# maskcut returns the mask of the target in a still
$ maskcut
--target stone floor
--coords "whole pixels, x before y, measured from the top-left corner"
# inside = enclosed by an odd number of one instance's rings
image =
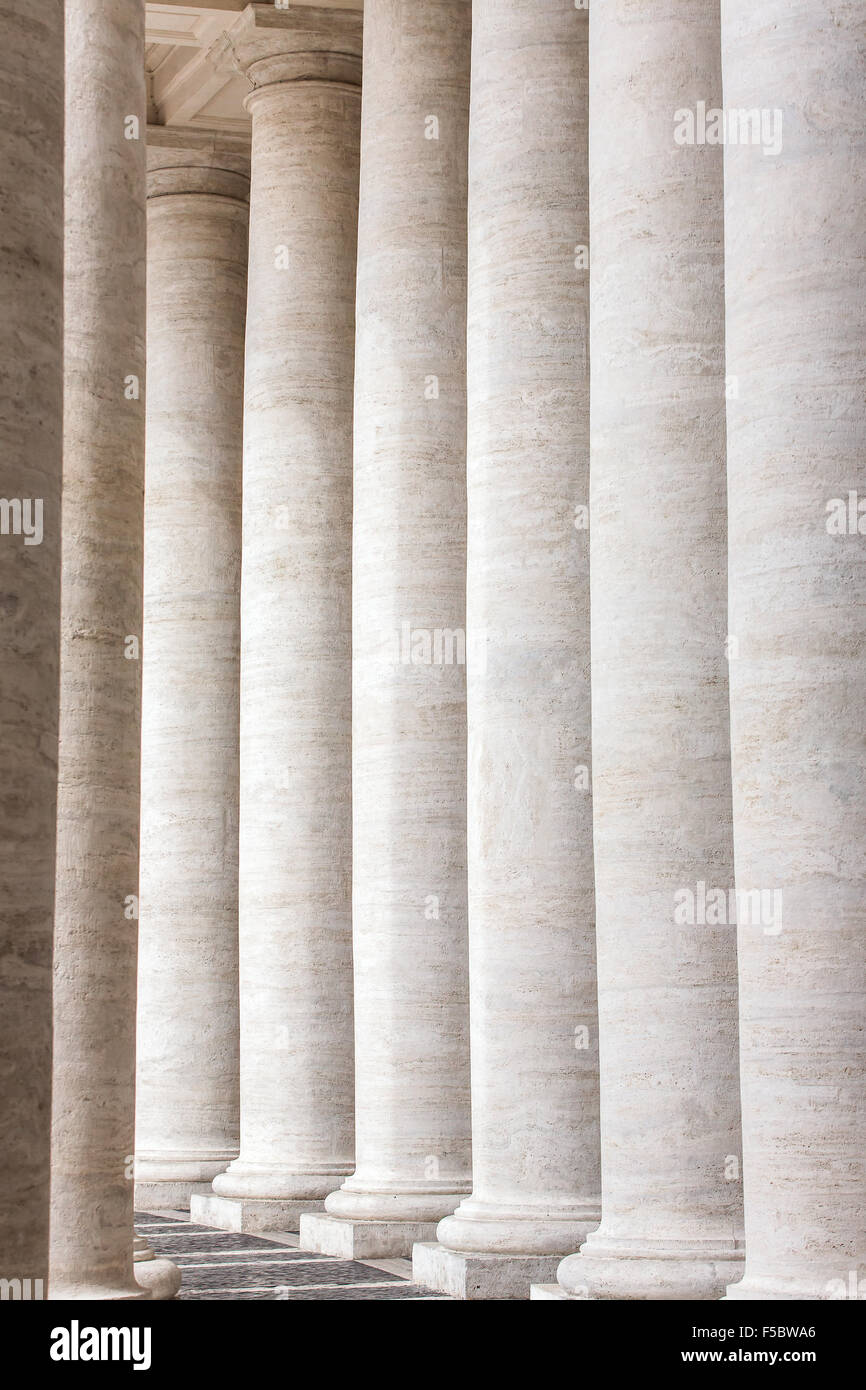
[[[185,1212],[137,1213],[135,1218],[136,1230],[146,1237],[155,1254],[171,1259],[183,1272],[178,1300],[330,1300],[443,1300],[443,1295],[433,1294],[411,1283],[411,1262],[401,1258],[359,1262],[328,1257],[300,1249],[297,1235],[278,1233],[258,1235],[237,1234],[192,1224]]]

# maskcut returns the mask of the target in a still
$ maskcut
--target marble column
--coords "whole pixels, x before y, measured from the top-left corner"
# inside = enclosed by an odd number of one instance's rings
[[[468,876],[471,1000],[473,1192],[438,1228],[438,1242],[414,1247],[415,1279],[460,1298],[526,1297],[531,1279],[553,1277],[560,1256],[577,1245],[598,1219],[599,1184],[597,1061],[591,828],[587,491],[588,487],[587,234],[587,17],[569,0],[545,0],[535,6],[479,0],[473,6],[469,205],[468,342]]]
[[[0,9],[0,203],[5,231],[0,266],[0,358],[4,370],[0,401],[0,717],[0,1071],[4,1089],[0,1128],[4,1176],[0,1193],[0,1279],[21,1280],[35,1298],[47,1289],[52,1015],[51,969],[53,929],[60,605],[60,488],[62,443],[63,3],[53,0],[37,9],[19,0]]]
[[[237,847],[242,428],[250,142],[244,136],[152,127],[148,128],[148,371],[142,698],[141,911],[139,927],[136,1206],[187,1208],[191,1190],[208,1191],[212,1180],[238,1153],[238,1048]]]
[[[302,1217],[301,1241],[308,1248],[351,1257],[409,1255],[414,1240],[433,1238],[438,1221],[470,1190],[468,979],[466,905],[465,484],[466,191],[471,7],[467,0],[368,0],[364,13],[364,90],[361,155],[355,394],[353,624],[354,923],[357,1171],[326,1202],[326,1214]]]
[[[742,1262],[735,929],[728,919],[733,877],[726,645],[725,402],[722,151],[716,144],[681,143],[686,111],[721,101],[719,0],[683,0],[672,16],[625,14],[615,0],[593,0],[590,16],[590,192],[592,257],[591,546],[594,809],[601,1072],[602,1222],[581,1250],[562,1264],[553,1296],[608,1299],[717,1299]]]
[[[739,936],[743,1152],[747,1260],[744,1279],[727,1290],[732,1299],[815,1300],[866,1297],[866,823],[866,222],[866,140],[862,110],[866,81],[866,17],[859,6],[809,0],[794,5],[726,0],[722,35],[725,96],[729,110],[762,112],[760,143],[730,142],[724,150],[728,369],[740,386],[728,404],[731,631],[740,644],[731,672],[734,831],[738,891],[776,907],[756,925],[740,923]]]
[[[138,866],[142,516],[144,465],[145,184],[144,0],[68,0],[66,7],[66,256],[61,688],[54,994],[55,1048],[52,1151],[51,1298],[91,1300],[172,1296],[181,1276],[167,1260],[150,1295],[133,1278],[133,1156]]]
[[[300,1212],[320,1203],[353,1169],[351,883],[351,461],[354,304],[360,109],[361,16],[354,12],[301,7],[287,11],[250,5],[225,40],[228,59],[245,71],[251,86],[252,154],[245,400],[241,620],[239,920],[241,1043],[241,1156],[214,1181],[214,1196],[192,1195],[193,1218],[230,1229],[296,1229]]]

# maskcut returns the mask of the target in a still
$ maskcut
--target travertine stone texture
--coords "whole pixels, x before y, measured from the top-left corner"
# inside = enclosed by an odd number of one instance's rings
[[[55,1299],[129,1299],[149,1296],[133,1280],[133,1154],[139,806],[140,671],[144,441],[145,181],[144,2],[138,0],[72,0],[66,6],[66,258],[61,694],[54,1001],[54,1065],[50,1295]]]
[[[240,1233],[255,1233],[265,1231],[298,1231],[302,1215],[323,1210],[323,1201],[308,1198],[296,1199],[258,1199],[238,1198],[194,1191],[190,1199],[191,1219],[200,1224]]]
[[[535,1282],[554,1278],[560,1259],[560,1255],[476,1253],[450,1250],[437,1241],[415,1243],[412,1256],[412,1275],[414,1283],[456,1299],[472,1301],[509,1300],[524,1300],[531,1295],[530,1289],[549,1286]]]
[[[0,262],[0,354],[4,378],[0,395],[0,730],[0,1073],[3,1083],[0,1141],[4,1167],[0,1199],[0,1277],[47,1281],[52,1013],[51,970],[53,927],[60,603],[60,485],[62,436],[63,63],[63,3],[52,0],[36,9],[24,0],[9,0],[0,10],[0,216],[4,231]]]
[[[362,1223],[356,1242],[371,1253],[408,1255],[419,1232],[432,1238],[437,1220],[454,1209],[471,1185],[466,895],[465,468],[466,197],[471,7],[467,0],[372,0],[365,6],[354,433],[353,699],[354,933],[357,1171],[325,1203],[330,1215]],[[317,1250],[343,1240],[322,1217],[306,1226]]]
[[[360,15],[342,11],[251,6],[230,34],[231,58],[248,74],[253,128],[244,433],[240,782],[241,1153],[213,1188],[223,1198],[274,1205],[274,1223],[288,1220],[292,1202],[322,1199],[352,1170],[351,756],[351,436],[360,107]]]
[[[456,1251],[520,1256],[561,1254],[574,1247],[598,1220],[599,1181],[596,1002],[594,970],[591,804],[586,782],[590,743],[588,533],[575,525],[588,490],[588,272],[577,250],[587,238],[587,23],[570,0],[547,0],[534,6],[481,0],[473,6],[469,211],[468,363],[468,828],[474,1193],[438,1227],[439,1242]],[[547,1277],[516,1262],[527,1294],[529,1278]]]
[[[625,11],[615,0],[593,0],[590,16],[590,188],[592,267],[591,529],[593,761],[603,1174],[602,1225],[557,1276],[575,1298],[718,1298],[741,1262],[735,934],[729,925],[677,925],[675,910],[700,885],[728,891],[733,880],[726,648],[724,349],[722,155],[720,146],[678,145],[674,139],[676,110],[721,104],[718,0],[685,0],[669,13]]]
[[[142,719],[141,907],[139,945],[136,1203],[139,1207],[185,1207],[194,1186],[204,1191],[239,1151],[237,851],[242,428],[250,142],[239,136],[150,128],[148,132],[148,363]]]
[[[361,1260],[395,1257],[407,1258],[416,1242],[432,1240],[435,1236],[437,1222],[410,1221],[401,1216],[394,1220],[352,1219],[333,1216],[324,1211],[319,1213],[306,1211],[300,1217],[299,1238],[301,1248],[344,1259]],[[395,1202],[395,1207],[399,1212],[400,1206]]]
[[[866,517],[855,535],[828,532],[828,503],[866,498],[866,221],[866,133],[862,117],[866,81],[866,12],[856,3],[727,0],[723,7],[723,68],[726,102],[738,108],[766,108],[782,112],[782,151],[772,159],[755,147],[728,147],[725,155],[728,371],[739,379],[739,395],[728,404],[731,631],[740,643],[731,671],[734,826],[738,888],[781,892],[781,930],[770,933],[741,926],[739,935],[741,1052],[747,1264],[744,1279],[727,1293],[737,1299],[826,1299],[866,1293],[866,1064],[863,1023],[866,1006],[866,741]]]

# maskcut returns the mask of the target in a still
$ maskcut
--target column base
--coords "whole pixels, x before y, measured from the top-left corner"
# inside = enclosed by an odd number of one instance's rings
[[[150,1292],[137,1284],[131,1291],[129,1287],[107,1287],[103,1285],[75,1284],[69,1285],[51,1283],[47,1301],[149,1301],[151,1297]]]
[[[374,1222],[383,1223],[432,1224],[434,1228],[440,1220],[452,1213],[469,1191],[462,1192],[447,1184],[437,1183],[402,1185],[395,1183],[378,1188],[353,1174],[339,1188],[328,1195],[324,1206],[330,1215],[344,1221],[361,1223]]]
[[[465,1252],[470,1255],[487,1254],[498,1256],[536,1257],[558,1261],[581,1246],[600,1221],[598,1204],[590,1202],[567,1202],[536,1204],[507,1204],[490,1202],[470,1195],[462,1201],[453,1214],[443,1219],[438,1231],[438,1241],[448,1250]]]
[[[530,1289],[529,1297],[531,1301],[572,1301],[570,1296],[558,1284],[549,1283],[545,1284],[533,1284]]]
[[[159,1153],[141,1149],[135,1154],[134,1175],[136,1207],[141,1210],[188,1210],[191,1195],[196,1192],[206,1194],[212,1191],[212,1183],[237,1157],[237,1150],[212,1150],[196,1152],[182,1150]]]
[[[151,1255],[150,1259],[137,1263],[135,1269],[136,1282],[145,1290],[152,1301],[162,1301],[174,1299],[180,1289],[182,1276],[180,1269],[169,1260]]]
[[[349,1260],[360,1260],[393,1257],[411,1258],[413,1245],[418,1241],[430,1241],[435,1239],[437,1221],[381,1220],[353,1220],[322,1213],[306,1211],[300,1222],[300,1245],[304,1249]]]
[[[307,1199],[257,1199],[222,1197],[212,1192],[208,1195],[193,1194],[190,1201],[190,1218],[193,1223],[237,1233],[255,1233],[265,1231],[298,1232],[302,1213],[324,1210],[324,1202]]]
[[[863,1264],[843,1275],[810,1277],[746,1276],[740,1282],[729,1284],[723,1301],[829,1301],[866,1299],[866,1278],[858,1276]]]
[[[557,1254],[552,1256],[507,1254],[498,1255],[450,1250],[437,1242],[415,1244],[413,1251],[413,1283],[459,1300],[527,1300],[530,1296],[530,1288],[533,1283],[553,1280],[561,1257]]]
[[[212,1179],[200,1181],[174,1181],[170,1180],[148,1181],[136,1181],[134,1189],[134,1199],[136,1210],[143,1211],[189,1211],[191,1198],[195,1194],[207,1196],[212,1193]]]
[[[556,1279],[569,1298],[577,1300],[690,1301],[718,1301],[723,1297],[726,1287],[743,1271],[745,1255],[743,1242],[735,1240],[634,1241],[630,1243],[592,1235],[578,1253],[567,1257],[559,1266]]]
[[[137,1284],[146,1291],[152,1301],[161,1301],[173,1299],[180,1288],[182,1276],[179,1268],[166,1258],[156,1256],[144,1237],[136,1236],[134,1255],[134,1276]]]

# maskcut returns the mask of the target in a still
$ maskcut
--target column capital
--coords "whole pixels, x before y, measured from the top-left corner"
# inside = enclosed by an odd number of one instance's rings
[[[212,46],[208,57],[218,67],[230,67],[245,74],[251,90],[245,102],[247,107],[259,89],[283,82],[333,82],[361,88],[361,33],[363,29],[363,15],[357,10],[298,4],[285,8],[263,4],[249,4],[236,23]]]
[[[261,3],[248,5],[237,21],[210,49],[208,56],[215,66],[243,72],[250,84],[251,90],[246,99],[247,106],[260,89],[278,84],[317,81],[360,87],[363,16],[359,9],[291,4],[290,9]]]
[[[148,199],[174,194],[201,194],[228,197],[245,203],[249,202],[250,164],[250,139],[249,135],[182,127],[170,127],[149,125],[147,129],[147,147]]]

